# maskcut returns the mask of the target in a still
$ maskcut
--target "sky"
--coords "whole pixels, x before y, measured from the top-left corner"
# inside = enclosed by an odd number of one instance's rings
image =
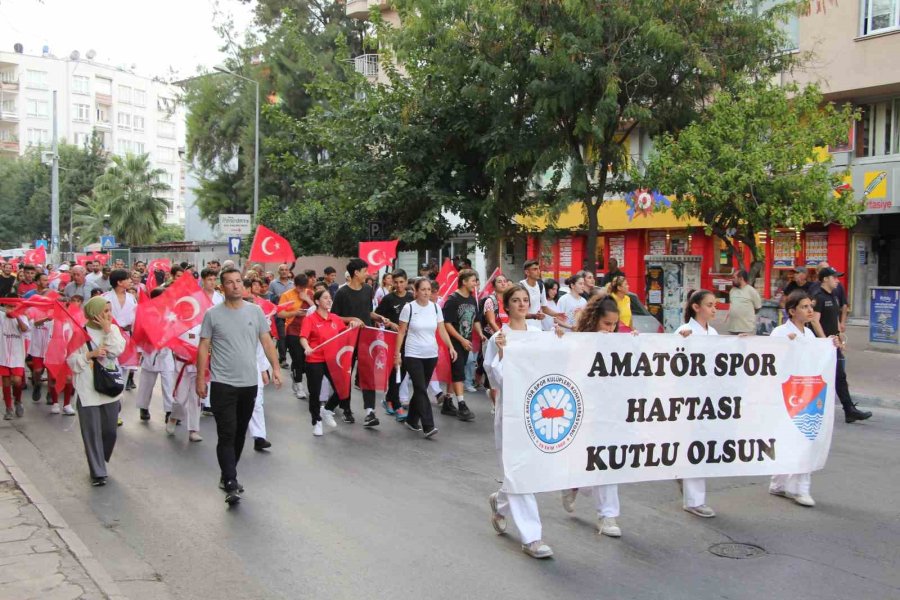
[[[221,62],[221,40],[213,30],[214,10],[232,15],[241,37],[252,18],[252,4],[244,4],[235,0],[0,0],[0,49],[11,52],[15,43],[22,43],[26,54],[40,55],[44,45],[48,45],[51,53],[61,58],[69,56],[73,50],[78,50],[83,59],[90,48],[96,51],[95,61],[116,66],[135,67],[135,73],[143,76],[170,79],[170,67],[183,77],[195,74],[198,64],[209,68]]]

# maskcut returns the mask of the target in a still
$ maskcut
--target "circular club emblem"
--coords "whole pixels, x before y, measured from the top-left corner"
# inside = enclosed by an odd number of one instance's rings
[[[548,375],[535,382],[528,390],[525,396],[525,422],[528,433],[532,441],[539,450],[546,453],[555,453],[564,449],[575,439],[583,417],[583,399],[580,390],[569,378],[561,375]]]

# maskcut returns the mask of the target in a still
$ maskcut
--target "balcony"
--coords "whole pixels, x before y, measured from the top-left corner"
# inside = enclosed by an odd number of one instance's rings
[[[365,54],[356,57],[353,59],[355,71],[361,74],[371,80],[377,79],[379,72],[379,54]]]
[[[370,9],[374,6],[381,8],[386,8],[388,4],[387,0],[348,0],[346,6],[346,15],[351,18],[362,19],[367,19],[370,13]]]
[[[112,100],[112,95],[98,92],[95,95],[96,104],[101,105],[112,106],[113,101]]]
[[[18,112],[14,111],[7,110],[3,109],[5,110],[0,111],[0,121],[9,122],[19,122],[19,117]]]
[[[0,140],[0,152],[13,152],[18,154],[19,150],[19,142],[16,140]]]
[[[12,92],[14,93],[19,91],[19,84],[18,80],[7,80],[1,77],[0,78],[0,91],[5,92]]]

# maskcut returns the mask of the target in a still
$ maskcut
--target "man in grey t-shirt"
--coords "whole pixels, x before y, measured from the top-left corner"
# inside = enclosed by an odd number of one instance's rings
[[[272,380],[278,388],[281,384],[280,368],[276,349],[269,332],[268,324],[262,311],[257,305],[244,302],[242,277],[238,270],[225,268],[219,276],[226,302],[207,310],[202,323],[198,350],[196,387],[198,396],[205,398],[207,393],[205,367],[211,351],[210,378],[210,402],[217,426],[217,456],[221,472],[220,486],[226,491],[226,502],[230,505],[239,502],[241,487],[237,480],[236,467],[240,457],[257,395],[258,369],[256,359],[257,344],[261,344],[272,369]]]

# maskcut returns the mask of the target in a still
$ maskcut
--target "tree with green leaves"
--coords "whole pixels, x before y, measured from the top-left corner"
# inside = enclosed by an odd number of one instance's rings
[[[707,230],[719,237],[742,264],[743,254],[739,241],[748,248],[754,263],[752,277],[760,272],[764,250],[758,246],[755,235],[782,227],[801,229],[812,223],[839,223],[848,228],[854,224],[861,207],[853,198],[853,193],[840,184],[845,173],[834,170],[831,155],[823,156],[820,146],[846,143],[848,124],[857,116],[849,106],[841,107],[824,103],[821,92],[813,86],[802,89],[759,84],[745,86],[737,92],[718,91],[703,117],[678,133],[665,135],[658,142],[644,172],[633,172],[636,185],[658,189],[676,195],[671,207],[679,217],[692,217],[706,224]]]
[[[151,167],[148,154],[136,155],[129,154],[125,156],[113,156],[110,166],[96,181],[92,196],[82,199],[76,213],[79,235],[83,244],[99,240],[107,221],[111,233],[116,236],[122,245],[130,246],[147,244],[153,241],[156,233],[164,223],[168,204],[159,194],[171,188],[160,180],[165,170]]]

